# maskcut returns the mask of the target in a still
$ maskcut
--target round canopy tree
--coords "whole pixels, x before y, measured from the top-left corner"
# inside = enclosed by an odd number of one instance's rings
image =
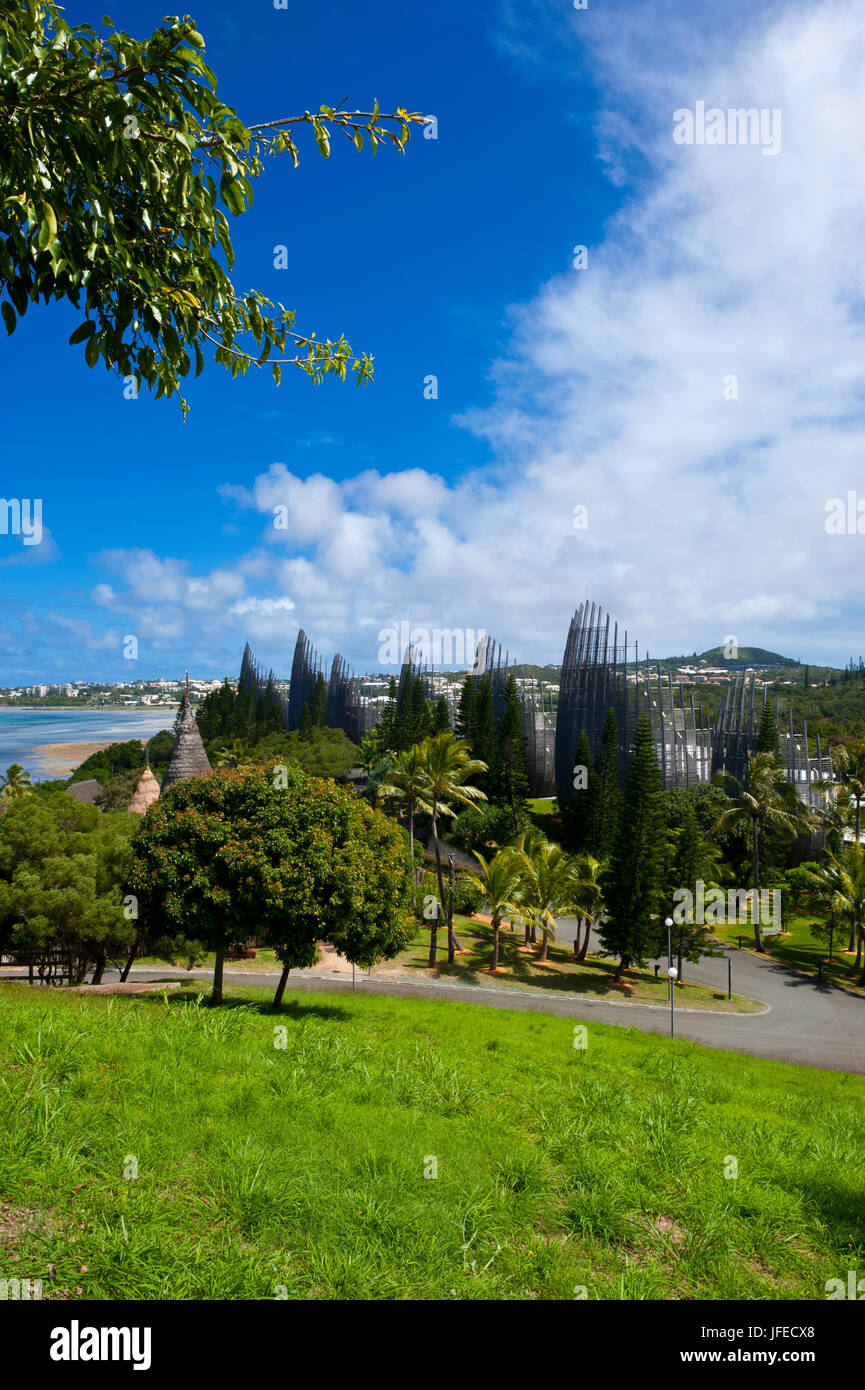
[[[131,883],[150,934],[197,939],[216,952],[212,1001],[221,1002],[224,953],[228,947],[262,935],[275,949],[284,969],[274,1003],[279,1004],[290,969],[311,965],[318,941],[329,941],[347,958],[364,966],[394,955],[408,943],[411,867],[401,831],[388,819],[333,782],[309,777],[296,765],[278,764],[269,769],[225,771],[175,784],[150,808],[132,844],[136,859]]]

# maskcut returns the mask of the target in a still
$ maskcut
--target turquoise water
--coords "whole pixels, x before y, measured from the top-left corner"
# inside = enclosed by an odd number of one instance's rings
[[[43,756],[32,752],[35,745],[92,741],[121,741],[137,738],[149,738],[162,729],[172,729],[176,713],[171,707],[157,710],[118,710],[39,708],[35,709],[0,707],[0,773],[14,762],[21,764],[35,780],[64,775],[46,770]]]

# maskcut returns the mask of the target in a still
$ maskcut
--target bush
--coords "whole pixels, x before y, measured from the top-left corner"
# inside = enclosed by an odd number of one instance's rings
[[[481,807],[470,807],[456,817],[447,830],[447,839],[464,852],[484,852],[490,844],[498,848],[511,844],[516,837],[512,811],[507,807],[491,805]],[[529,823],[526,817],[519,817],[521,830]]]

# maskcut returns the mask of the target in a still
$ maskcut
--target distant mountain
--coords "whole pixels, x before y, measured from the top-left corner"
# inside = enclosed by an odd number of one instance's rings
[[[792,668],[799,667],[801,662],[761,648],[738,647],[736,657],[724,655],[725,648],[720,646],[703,652],[696,660],[704,660],[710,665],[739,667],[743,665],[765,666],[775,668]]]

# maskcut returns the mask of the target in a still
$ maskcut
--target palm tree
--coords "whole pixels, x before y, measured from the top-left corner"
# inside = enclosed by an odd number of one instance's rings
[[[10,800],[32,793],[31,775],[19,764],[14,763],[7,768],[5,775],[0,782],[0,800]]]
[[[833,782],[824,785],[842,787],[847,794],[854,810],[854,826],[857,845],[860,839],[861,818],[862,806],[865,801],[865,743],[843,745],[836,749],[833,755]]]
[[[501,850],[488,862],[480,854],[474,853],[480,867],[480,873],[472,873],[467,876],[483,894],[491,912],[493,945],[490,973],[495,972],[498,966],[500,943],[500,928],[503,915],[511,916],[519,910],[516,897],[520,879],[520,867],[513,854],[506,850]]]
[[[520,898],[526,905],[532,919],[542,931],[542,943],[537,959],[541,962],[547,961],[549,938],[556,935],[556,917],[573,907],[576,894],[576,861],[560,845],[536,839],[516,851],[512,857],[520,875]]]
[[[714,827],[714,833],[719,833],[736,825],[744,823],[750,826],[754,901],[753,918],[756,951],[763,953],[765,949],[761,937],[759,920],[760,840],[764,826],[775,826],[787,832],[792,839],[805,821],[793,787],[786,779],[783,771],[777,764],[775,755],[770,752],[758,752],[749,759],[745,785],[728,773],[725,777],[739,788],[739,795],[732,798],[732,806],[720,816]]]
[[[571,907],[577,917],[578,922],[574,945],[574,956],[577,961],[584,962],[587,953],[592,926],[603,911],[603,897],[599,877],[601,869],[600,861],[587,854],[576,857],[574,867],[574,881]],[[585,937],[581,942],[581,930],[585,925]]]
[[[821,790],[834,791],[836,796],[830,799],[830,807],[835,806],[838,820],[846,814],[848,827],[850,808],[853,810],[856,844],[860,844],[861,815],[862,805],[865,800],[865,743],[841,745],[833,751],[833,779],[817,783]],[[850,936],[847,949],[853,951],[855,944],[855,931],[851,923]],[[834,829],[832,813],[828,810],[822,814],[829,827]]]
[[[530,901],[531,877],[526,867],[526,860],[530,861],[535,853],[539,852],[540,847],[548,843],[545,836],[534,827],[529,827],[519,835],[512,846],[508,846],[504,852],[514,857],[520,868],[520,880],[517,893],[517,903],[519,910],[519,916],[524,926],[524,946],[535,943],[537,924]]]
[[[441,815],[455,816],[454,804],[467,805],[488,799],[481,790],[469,784],[469,778],[487,771],[487,764],[471,757],[469,745],[448,730],[439,734],[427,737],[420,746],[421,762],[425,778],[424,791],[417,804],[418,809],[431,816],[440,904],[444,905],[445,899],[437,821]],[[458,944],[453,929],[451,906],[448,902],[447,917],[448,941],[448,961],[452,964]],[[437,943],[437,916],[432,926],[429,961],[430,966],[435,966]]]
[[[859,843],[844,847],[839,857],[831,855],[811,874],[815,887],[815,896],[842,919],[848,921],[857,944],[857,953],[853,968],[854,973],[863,965],[863,970],[858,983],[865,984],[865,962],[863,958],[863,946],[865,942],[865,850]]]
[[[252,766],[252,751],[242,738],[235,737],[228,748],[217,754],[216,763],[220,769],[243,769]]]
[[[389,767],[377,789],[377,799],[393,801],[408,811],[410,852],[413,879],[412,886],[412,903],[414,908],[416,901],[414,850],[414,819],[421,800],[428,787],[428,780],[421,746],[417,745],[398,754],[394,763]]]

